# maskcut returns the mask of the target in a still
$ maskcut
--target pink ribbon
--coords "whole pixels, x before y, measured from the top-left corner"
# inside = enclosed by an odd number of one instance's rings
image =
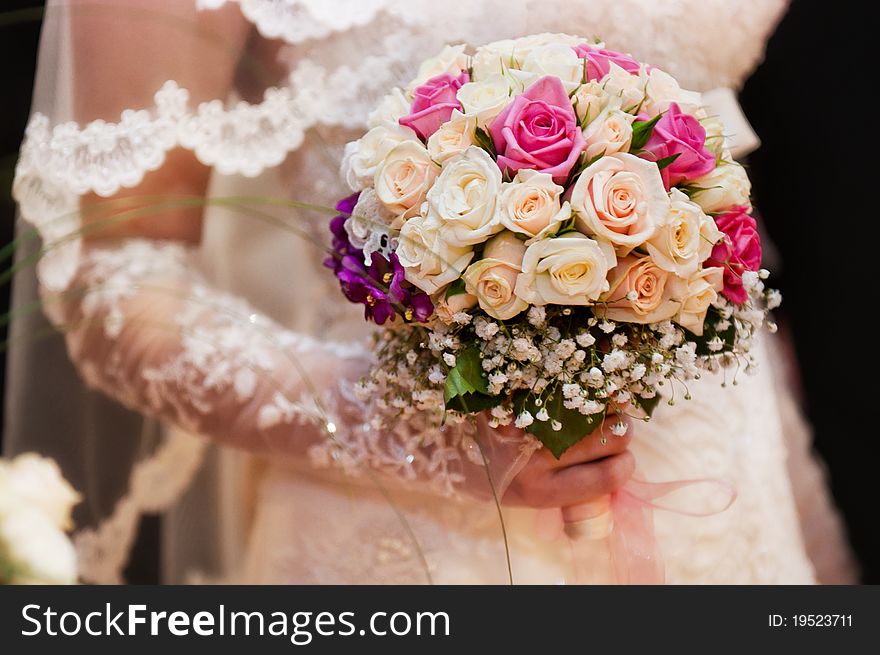
[[[570,538],[575,572],[575,584],[664,584],[665,570],[654,533],[653,510],[667,511],[686,516],[705,517],[724,512],[736,500],[736,489],[728,483],[714,479],[683,480],[657,483],[631,479],[625,486],[612,495],[611,508],[613,527],[609,536],[602,539]],[[554,538],[562,532],[562,510],[555,510],[555,518],[547,514],[539,518],[538,530],[546,537]],[[693,493],[695,487],[703,486],[705,492],[698,494]],[[689,491],[685,496],[675,493],[683,490]]]

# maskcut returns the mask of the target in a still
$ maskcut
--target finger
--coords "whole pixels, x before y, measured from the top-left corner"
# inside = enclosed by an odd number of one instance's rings
[[[550,506],[562,507],[577,504],[611,494],[621,488],[631,477],[635,469],[635,459],[628,450],[619,454],[585,464],[571,466],[558,470],[548,478],[549,490],[543,497],[551,500]]]

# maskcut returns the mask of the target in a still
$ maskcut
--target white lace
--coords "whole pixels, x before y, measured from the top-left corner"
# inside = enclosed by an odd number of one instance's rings
[[[333,32],[342,31],[366,24],[375,18],[378,12],[392,5],[405,5],[406,3],[383,0],[335,0],[331,3],[324,0],[196,0],[197,8],[205,10],[217,9],[232,2],[237,2],[240,6],[243,15],[255,25],[263,36],[270,39],[281,39],[292,44],[300,43],[308,40],[322,38]]]
[[[70,352],[88,384],[136,410],[200,435],[283,459],[307,456],[316,468],[336,467],[351,475],[380,474],[391,484],[409,483],[451,497],[469,491],[487,497],[484,462],[468,425],[440,427],[433,418],[399,423],[393,432],[376,431],[370,427],[369,407],[352,394],[353,383],[368,371],[368,353],[360,344],[321,341],[285,330],[254,310],[244,300],[207,286],[193,268],[189,251],[178,243],[131,239],[116,247],[91,247],[83,257],[73,299],[59,297]],[[80,538],[89,580],[116,581],[141,511],[160,509],[188,485],[204,446],[187,445],[177,437],[136,467],[129,493],[118,503],[109,519]],[[505,476],[521,459],[519,440],[485,444],[500,475]],[[148,490],[153,483],[162,486],[150,501]]]
[[[152,456],[138,462],[132,471],[128,493],[118,501],[110,517],[101,522],[97,528],[78,532],[74,540],[77,553],[79,573],[82,581],[92,584],[121,584],[123,580],[121,573],[126,565],[141,516],[150,513],[160,513],[172,507],[189,486],[201,464],[204,451],[208,443],[205,439],[196,438],[180,433],[172,433]]]

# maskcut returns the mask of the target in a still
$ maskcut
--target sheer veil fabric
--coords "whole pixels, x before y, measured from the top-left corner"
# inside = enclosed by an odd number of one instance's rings
[[[129,307],[127,294],[87,293],[75,315],[100,319],[102,329],[85,337],[68,334],[68,347],[78,371],[91,386],[111,389],[122,402],[167,420],[144,419],[81,385],[59,337],[29,342],[42,318],[34,313],[15,320],[11,353],[8,434],[13,451],[35,449],[56,457],[87,499],[77,542],[87,581],[119,582],[140,514],[160,511],[164,517],[163,569],[165,581],[502,583],[508,580],[504,543],[494,503],[443,494],[480,469],[466,435],[438,437],[430,453],[416,452],[410,467],[396,465],[405,436],[378,442],[346,435],[351,464],[394,469],[408,484],[377,485],[324,466],[348,458],[311,437],[316,427],[302,416],[310,402],[330,406],[341,428],[352,409],[335,382],[356,375],[367,330],[357,309],[344,303],[321,265],[328,214],[265,203],[249,214],[225,198],[279,198],[326,206],[346,193],[337,172],[344,143],[363,131],[367,115],[389,88],[411,79],[418,62],[450,42],[479,43],[546,30],[601,36],[608,44],[666,69],[691,89],[737,88],[761,58],[765,41],[786,6],[783,0],[669,0],[431,2],[424,0],[207,0],[111,2],[50,0],[44,25],[34,109],[15,182],[25,232],[34,225],[50,248],[36,269],[48,316],[58,325],[71,321],[59,296],[83,281],[141,288],[156,275],[271,332],[274,346],[295,354],[334,389],[303,390],[294,379],[281,380],[295,409],[269,394],[265,404],[247,401],[255,433],[271,447],[246,452],[193,434],[216,435],[194,402],[175,402],[170,392],[199,394],[181,382],[182,361],[198,369],[190,348],[174,346],[175,377],[167,366],[136,390],[130,366],[112,370],[119,307]],[[639,428],[633,447],[643,476],[660,481],[713,476],[735,484],[740,500],[723,515],[697,520],[657,513],[656,524],[671,582],[811,582],[816,578],[800,534],[796,503],[801,496],[821,499],[809,524],[830,526],[821,580],[846,581],[851,573],[837,523],[801,429],[795,439],[798,464],[788,476],[782,413],[792,411],[788,392],[774,380],[769,356],[761,373],[725,390],[718,379],[702,379],[691,392],[694,398]],[[191,249],[165,243],[131,242],[94,252],[67,236],[77,229],[81,196],[111,197],[120,189],[131,189],[182,149],[212,169],[200,245]],[[261,386],[242,371],[287,370],[251,337],[201,308],[173,311],[222,331],[229,349],[203,353],[200,361],[231,368],[227,391],[240,399]],[[553,583],[566,578],[562,544],[536,538],[533,511],[504,511],[515,581]],[[140,53],[137,75],[110,75],[114,53],[89,48],[88,30],[111,30],[116,48]],[[16,307],[36,298],[37,280],[30,266],[16,278]],[[442,450],[456,466],[439,475],[433,455]],[[519,455],[500,454],[510,471]]]

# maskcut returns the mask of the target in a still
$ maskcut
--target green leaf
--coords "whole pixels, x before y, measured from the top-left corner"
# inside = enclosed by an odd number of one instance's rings
[[[545,392],[541,397],[541,405],[536,404],[537,396],[523,391],[514,398],[514,407],[516,412],[529,411],[534,417],[542,408],[547,410],[549,417],[547,421],[535,420],[526,430],[540,440],[557,459],[569,448],[594,431],[601,423],[605,412],[589,415],[583,415],[578,411],[565,408],[563,404],[564,399],[561,389],[558,385],[550,392]],[[553,430],[552,423],[555,419],[563,425],[559,431]]]
[[[481,363],[479,346],[472,346],[461,352],[456,359],[456,365],[448,372],[444,388],[444,399],[450,409],[449,402],[455,398],[460,397],[467,398],[468,394],[484,394],[488,396],[488,382]]]
[[[662,170],[672,164],[682,153],[676,153],[676,154],[666,157],[660,159],[655,162],[657,165],[659,170]]]
[[[445,403],[446,410],[456,411],[464,413],[477,413],[492,408],[501,404],[505,399],[500,396],[492,396],[481,393],[468,393],[453,397]]]
[[[634,121],[632,125],[632,136],[630,152],[641,150],[647,143],[651,136],[655,125],[659,121],[663,114],[661,113],[647,121]]]
[[[475,130],[475,141],[477,145],[489,153],[494,159],[497,158],[497,153],[495,147],[494,141],[489,133],[482,128],[478,127]]]
[[[581,153],[568,177],[564,186],[569,187],[577,177],[593,164],[604,156],[605,152],[604,150],[587,161],[586,153]]]
[[[454,296],[459,295],[466,293],[466,287],[465,282],[462,278],[458,278],[448,286],[445,294],[445,298],[448,299]]]
[[[693,199],[697,195],[700,193],[708,190],[722,188],[719,186],[705,187],[701,187],[696,185],[690,184],[692,185],[680,185],[676,186],[679,190],[686,194],[689,198]]]
[[[722,318],[718,309],[711,305],[707,312],[704,322],[703,334],[698,336],[689,330],[686,330],[686,340],[691,341],[696,343],[696,353],[700,356],[706,356],[723,352],[729,352],[733,350],[736,337],[736,329],[732,318],[727,329],[723,331],[717,331],[714,327]],[[721,350],[713,351],[709,349],[708,343],[717,336],[722,340],[723,344]]]
[[[644,412],[646,416],[651,417],[653,414],[661,399],[661,395],[656,393],[653,397],[647,398],[640,396],[634,396],[633,399],[634,404],[640,408]]]

